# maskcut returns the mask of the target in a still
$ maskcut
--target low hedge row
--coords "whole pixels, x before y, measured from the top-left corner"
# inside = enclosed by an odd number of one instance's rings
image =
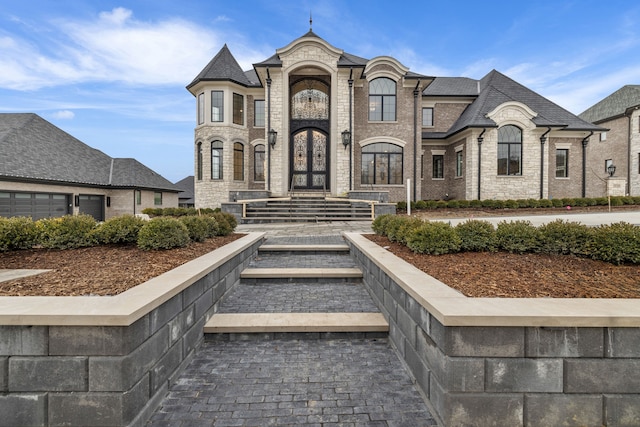
[[[233,215],[221,212],[212,212],[207,215],[191,215],[174,217],[162,216],[147,221],[135,216],[127,215],[112,218],[102,223],[97,223],[93,217],[88,215],[68,215],[63,217],[42,219],[34,222],[31,218],[21,217],[5,218],[0,216],[0,252],[41,247],[48,249],[66,249],[106,244],[137,245],[144,250],[167,249],[186,246],[192,241],[199,242],[211,237],[228,235],[236,229],[237,221]]]
[[[411,217],[392,215],[381,215],[374,220],[372,227],[376,234],[388,237],[390,240],[405,244],[414,252],[435,255],[465,251],[495,251],[499,250],[515,253],[534,253],[561,254],[581,256],[616,264],[640,264],[640,227],[623,222],[595,227],[588,227],[584,225],[559,219],[538,227],[533,226],[529,221],[502,221],[495,227],[486,220],[469,220],[455,226],[439,221],[430,222]]]
[[[608,206],[610,198],[604,197],[598,198],[568,198],[544,199],[492,200],[494,199],[478,200],[422,200],[411,203],[411,209],[417,210],[434,209],[480,208],[493,209],[544,208],[586,207],[591,206]],[[627,196],[625,197],[611,197],[611,206],[634,205],[640,205],[640,197],[635,196]],[[407,210],[407,203],[403,201],[397,203],[397,210]]]
[[[161,216],[180,217],[184,216],[205,215],[209,215],[217,212],[221,212],[220,208],[213,209],[211,208],[202,208],[198,209],[194,208],[180,208],[182,207],[175,208],[172,207],[168,208],[146,208],[142,210],[142,213],[148,215],[152,217]]]

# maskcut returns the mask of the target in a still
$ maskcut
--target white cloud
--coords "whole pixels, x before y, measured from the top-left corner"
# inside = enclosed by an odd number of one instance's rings
[[[69,110],[62,110],[55,112],[52,116],[57,119],[62,119],[66,120],[75,118],[75,113]]]

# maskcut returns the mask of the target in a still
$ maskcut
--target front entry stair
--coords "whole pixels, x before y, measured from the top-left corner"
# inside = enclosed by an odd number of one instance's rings
[[[356,267],[350,255],[348,246],[339,242],[320,244],[288,244],[284,242],[270,243],[268,239],[259,249],[258,255],[248,268],[242,272],[240,282],[223,300],[217,313],[213,315],[203,329],[207,340],[225,339],[231,336],[240,337],[261,336],[265,334],[298,333],[304,334],[313,333],[344,333],[386,336],[390,326],[374,304],[362,283],[362,271]],[[332,237],[341,240],[340,236]]]
[[[292,197],[266,199],[253,201],[249,200],[244,202],[242,223],[292,222],[335,221],[373,221],[374,212],[373,202],[347,199],[343,198],[332,198],[320,196],[294,196]]]

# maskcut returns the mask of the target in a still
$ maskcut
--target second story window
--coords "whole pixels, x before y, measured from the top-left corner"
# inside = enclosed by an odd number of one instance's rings
[[[396,121],[396,82],[388,78],[376,78],[369,83],[369,121]]]
[[[224,122],[224,91],[215,91],[211,91],[211,122]]]
[[[265,127],[265,100],[254,100],[254,127],[261,128]]]
[[[239,125],[244,125],[244,96],[239,94],[233,93],[233,123]]]
[[[433,108],[423,108],[422,111],[422,126],[425,127],[432,127],[434,126],[433,121]]]

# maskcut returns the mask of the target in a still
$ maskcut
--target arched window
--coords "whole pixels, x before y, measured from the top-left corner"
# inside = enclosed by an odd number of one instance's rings
[[[369,121],[396,121],[396,82],[388,78],[376,78],[369,83]]]
[[[265,181],[265,144],[257,144],[254,148],[254,181]]]
[[[198,141],[197,146],[197,159],[196,168],[197,180],[202,180],[203,175],[202,170],[203,162],[202,143]]]
[[[211,179],[223,179],[223,145],[222,141],[213,141],[211,145]]]
[[[240,181],[244,181],[244,144],[237,142],[234,145],[234,155],[233,159],[234,169],[234,180]]]
[[[364,146],[362,150],[361,177],[362,184],[386,185],[395,184],[402,184],[403,166],[403,147],[389,143],[374,143]]]
[[[522,175],[522,130],[515,126],[509,124],[498,129],[498,143],[497,147],[498,151],[497,159],[498,163],[498,175]]]

